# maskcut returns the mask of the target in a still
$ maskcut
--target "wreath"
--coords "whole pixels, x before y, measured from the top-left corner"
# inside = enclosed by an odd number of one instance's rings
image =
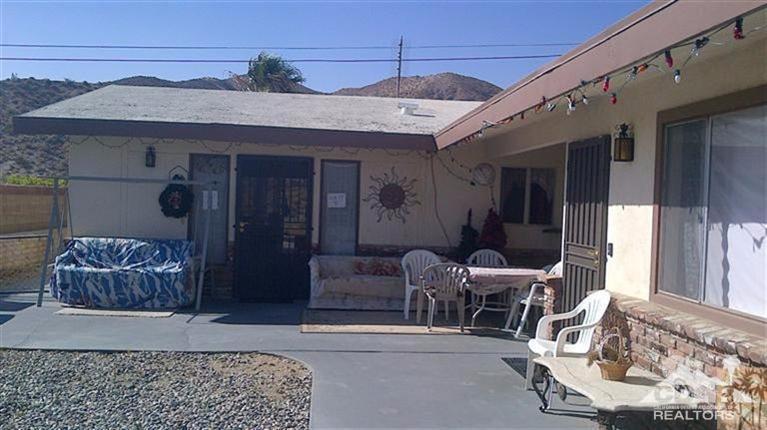
[[[166,217],[181,218],[185,217],[188,214],[192,207],[194,199],[194,195],[187,186],[180,184],[169,184],[160,195],[159,200],[162,212]]]

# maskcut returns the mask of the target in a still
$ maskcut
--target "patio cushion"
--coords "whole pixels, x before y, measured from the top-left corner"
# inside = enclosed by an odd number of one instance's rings
[[[51,283],[51,295],[62,303],[91,307],[114,308],[173,308],[189,305],[192,301],[191,259],[193,246],[191,242],[183,240],[160,240],[109,238],[76,238],[69,243],[65,252],[56,258]]]

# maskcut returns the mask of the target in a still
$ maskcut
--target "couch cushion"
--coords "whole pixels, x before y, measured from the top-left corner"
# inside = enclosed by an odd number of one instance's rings
[[[328,294],[346,294],[360,296],[371,297],[392,298],[404,296],[404,284],[402,279],[395,277],[387,277],[364,275],[351,275],[346,277],[328,278],[321,281],[321,284],[317,291],[313,291],[313,295],[322,296]]]

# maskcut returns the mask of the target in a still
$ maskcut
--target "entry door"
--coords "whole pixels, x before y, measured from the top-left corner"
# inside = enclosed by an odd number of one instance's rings
[[[198,254],[201,252],[204,234],[205,216],[210,218],[207,254],[207,264],[220,265],[226,264],[227,254],[228,195],[229,171],[229,155],[192,154],[190,162],[191,168],[191,179],[208,182],[216,182],[216,185],[207,188],[199,185],[194,185],[195,203],[195,209],[192,213],[192,225],[191,237],[195,239],[195,247]]]
[[[321,219],[320,233],[321,239],[321,249],[323,254],[331,254],[352,255],[356,254],[358,225],[359,163],[354,161],[322,161]]]
[[[568,144],[567,181],[565,201],[564,256],[563,280],[564,284],[563,311],[571,310],[591,291],[604,288],[605,270],[605,261],[610,155],[610,135]]]
[[[239,156],[237,169],[236,262],[236,274],[235,287],[239,298],[246,301],[280,302],[308,298],[309,284],[308,262],[311,250],[311,200],[313,161],[307,158],[281,157]]]

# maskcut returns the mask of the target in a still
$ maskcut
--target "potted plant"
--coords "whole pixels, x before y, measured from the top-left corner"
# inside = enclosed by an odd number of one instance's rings
[[[619,381],[623,381],[629,368],[633,365],[630,355],[630,350],[628,338],[622,334],[621,330],[617,326],[605,332],[604,336],[595,349],[587,355],[589,367],[594,363],[598,365],[601,371],[602,378],[606,380]]]

